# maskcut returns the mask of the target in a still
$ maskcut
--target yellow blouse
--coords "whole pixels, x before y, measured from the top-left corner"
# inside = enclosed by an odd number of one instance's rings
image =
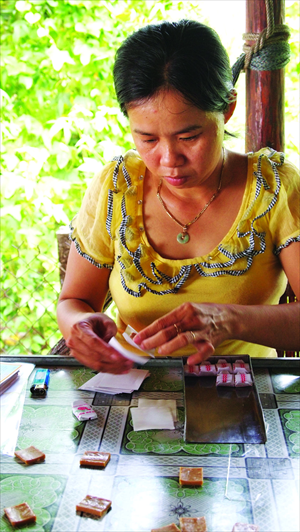
[[[248,171],[246,187],[240,209],[232,227],[217,247],[208,255],[192,259],[174,260],[162,258],[149,244],[143,222],[143,181],[145,173],[145,165],[137,153],[133,150],[104,166],[100,174],[95,176],[87,190],[80,211],[71,224],[71,236],[79,253],[97,267],[111,269],[109,287],[118,311],[117,325],[121,331],[129,324],[138,331],[186,301],[197,302],[235,303],[243,305],[266,304],[277,304],[286,287],[287,281],[278,257],[281,250],[292,242],[300,240],[299,197],[299,173],[291,163],[284,161],[284,155],[266,147],[254,154],[248,154]],[[216,355],[239,354],[248,354],[255,357],[276,357],[276,351],[267,347],[229,339],[216,349]],[[192,345],[172,356],[185,356],[196,351]]]

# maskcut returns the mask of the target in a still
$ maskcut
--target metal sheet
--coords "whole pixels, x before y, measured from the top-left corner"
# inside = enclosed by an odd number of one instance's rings
[[[185,441],[201,443],[245,443],[258,444],[265,443],[267,439],[262,409],[255,383],[249,355],[236,356],[221,357],[231,362],[241,359],[250,365],[254,385],[250,387],[239,388],[229,387],[216,387],[216,377],[206,377],[184,376],[185,388]],[[208,360],[213,364],[216,363],[219,357],[212,357]]]

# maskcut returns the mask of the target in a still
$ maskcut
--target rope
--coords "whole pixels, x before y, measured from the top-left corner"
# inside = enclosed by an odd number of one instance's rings
[[[253,46],[245,43],[243,47],[244,53],[240,56],[232,67],[233,81],[234,86],[241,71],[246,71],[247,69],[258,70],[274,70],[283,68],[290,61],[290,48],[288,42],[290,35],[290,31],[288,26],[284,24],[279,24],[275,25],[274,19],[273,0],[265,0],[266,9],[267,27],[260,33],[244,33],[242,38],[246,41],[254,41]]]

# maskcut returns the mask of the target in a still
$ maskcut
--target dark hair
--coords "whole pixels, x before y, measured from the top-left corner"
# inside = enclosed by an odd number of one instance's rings
[[[201,23],[190,20],[182,20],[178,22],[165,22],[155,25],[149,25],[138,30],[128,37],[117,50],[113,73],[116,94],[121,109],[126,116],[129,103],[147,100],[161,89],[174,89],[180,92],[187,101],[204,111],[225,111],[231,101],[232,75],[228,55],[217,34],[213,29]]]

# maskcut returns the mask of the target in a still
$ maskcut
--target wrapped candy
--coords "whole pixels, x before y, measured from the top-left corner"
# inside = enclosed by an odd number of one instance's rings
[[[233,364],[233,372],[234,374],[243,373],[250,373],[250,369],[249,364],[246,363],[242,360],[236,360]]]
[[[234,377],[232,374],[228,373],[219,373],[221,374],[217,375],[216,382],[216,386],[234,386]]]
[[[244,523],[235,523],[234,528],[233,526],[232,532],[259,532],[259,530],[258,526],[254,524]]]
[[[216,365],[217,373],[217,374],[224,373],[232,373],[232,364],[226,361],[226,359],[219,359]]]
[[[248,373],[239,373],[241,374],[236,374],[234,377],[235,387],[253,386],[253,383],[251,375]]]
[[[217,372],[215,364],[206,363],[200,365],[200,376],[214,376],[218,373]]]
[[[199,376],[200,372],[200,368],[199,365],[191,365],[185,364],[184,367],[184,374],[187,375],[192,375]]]

